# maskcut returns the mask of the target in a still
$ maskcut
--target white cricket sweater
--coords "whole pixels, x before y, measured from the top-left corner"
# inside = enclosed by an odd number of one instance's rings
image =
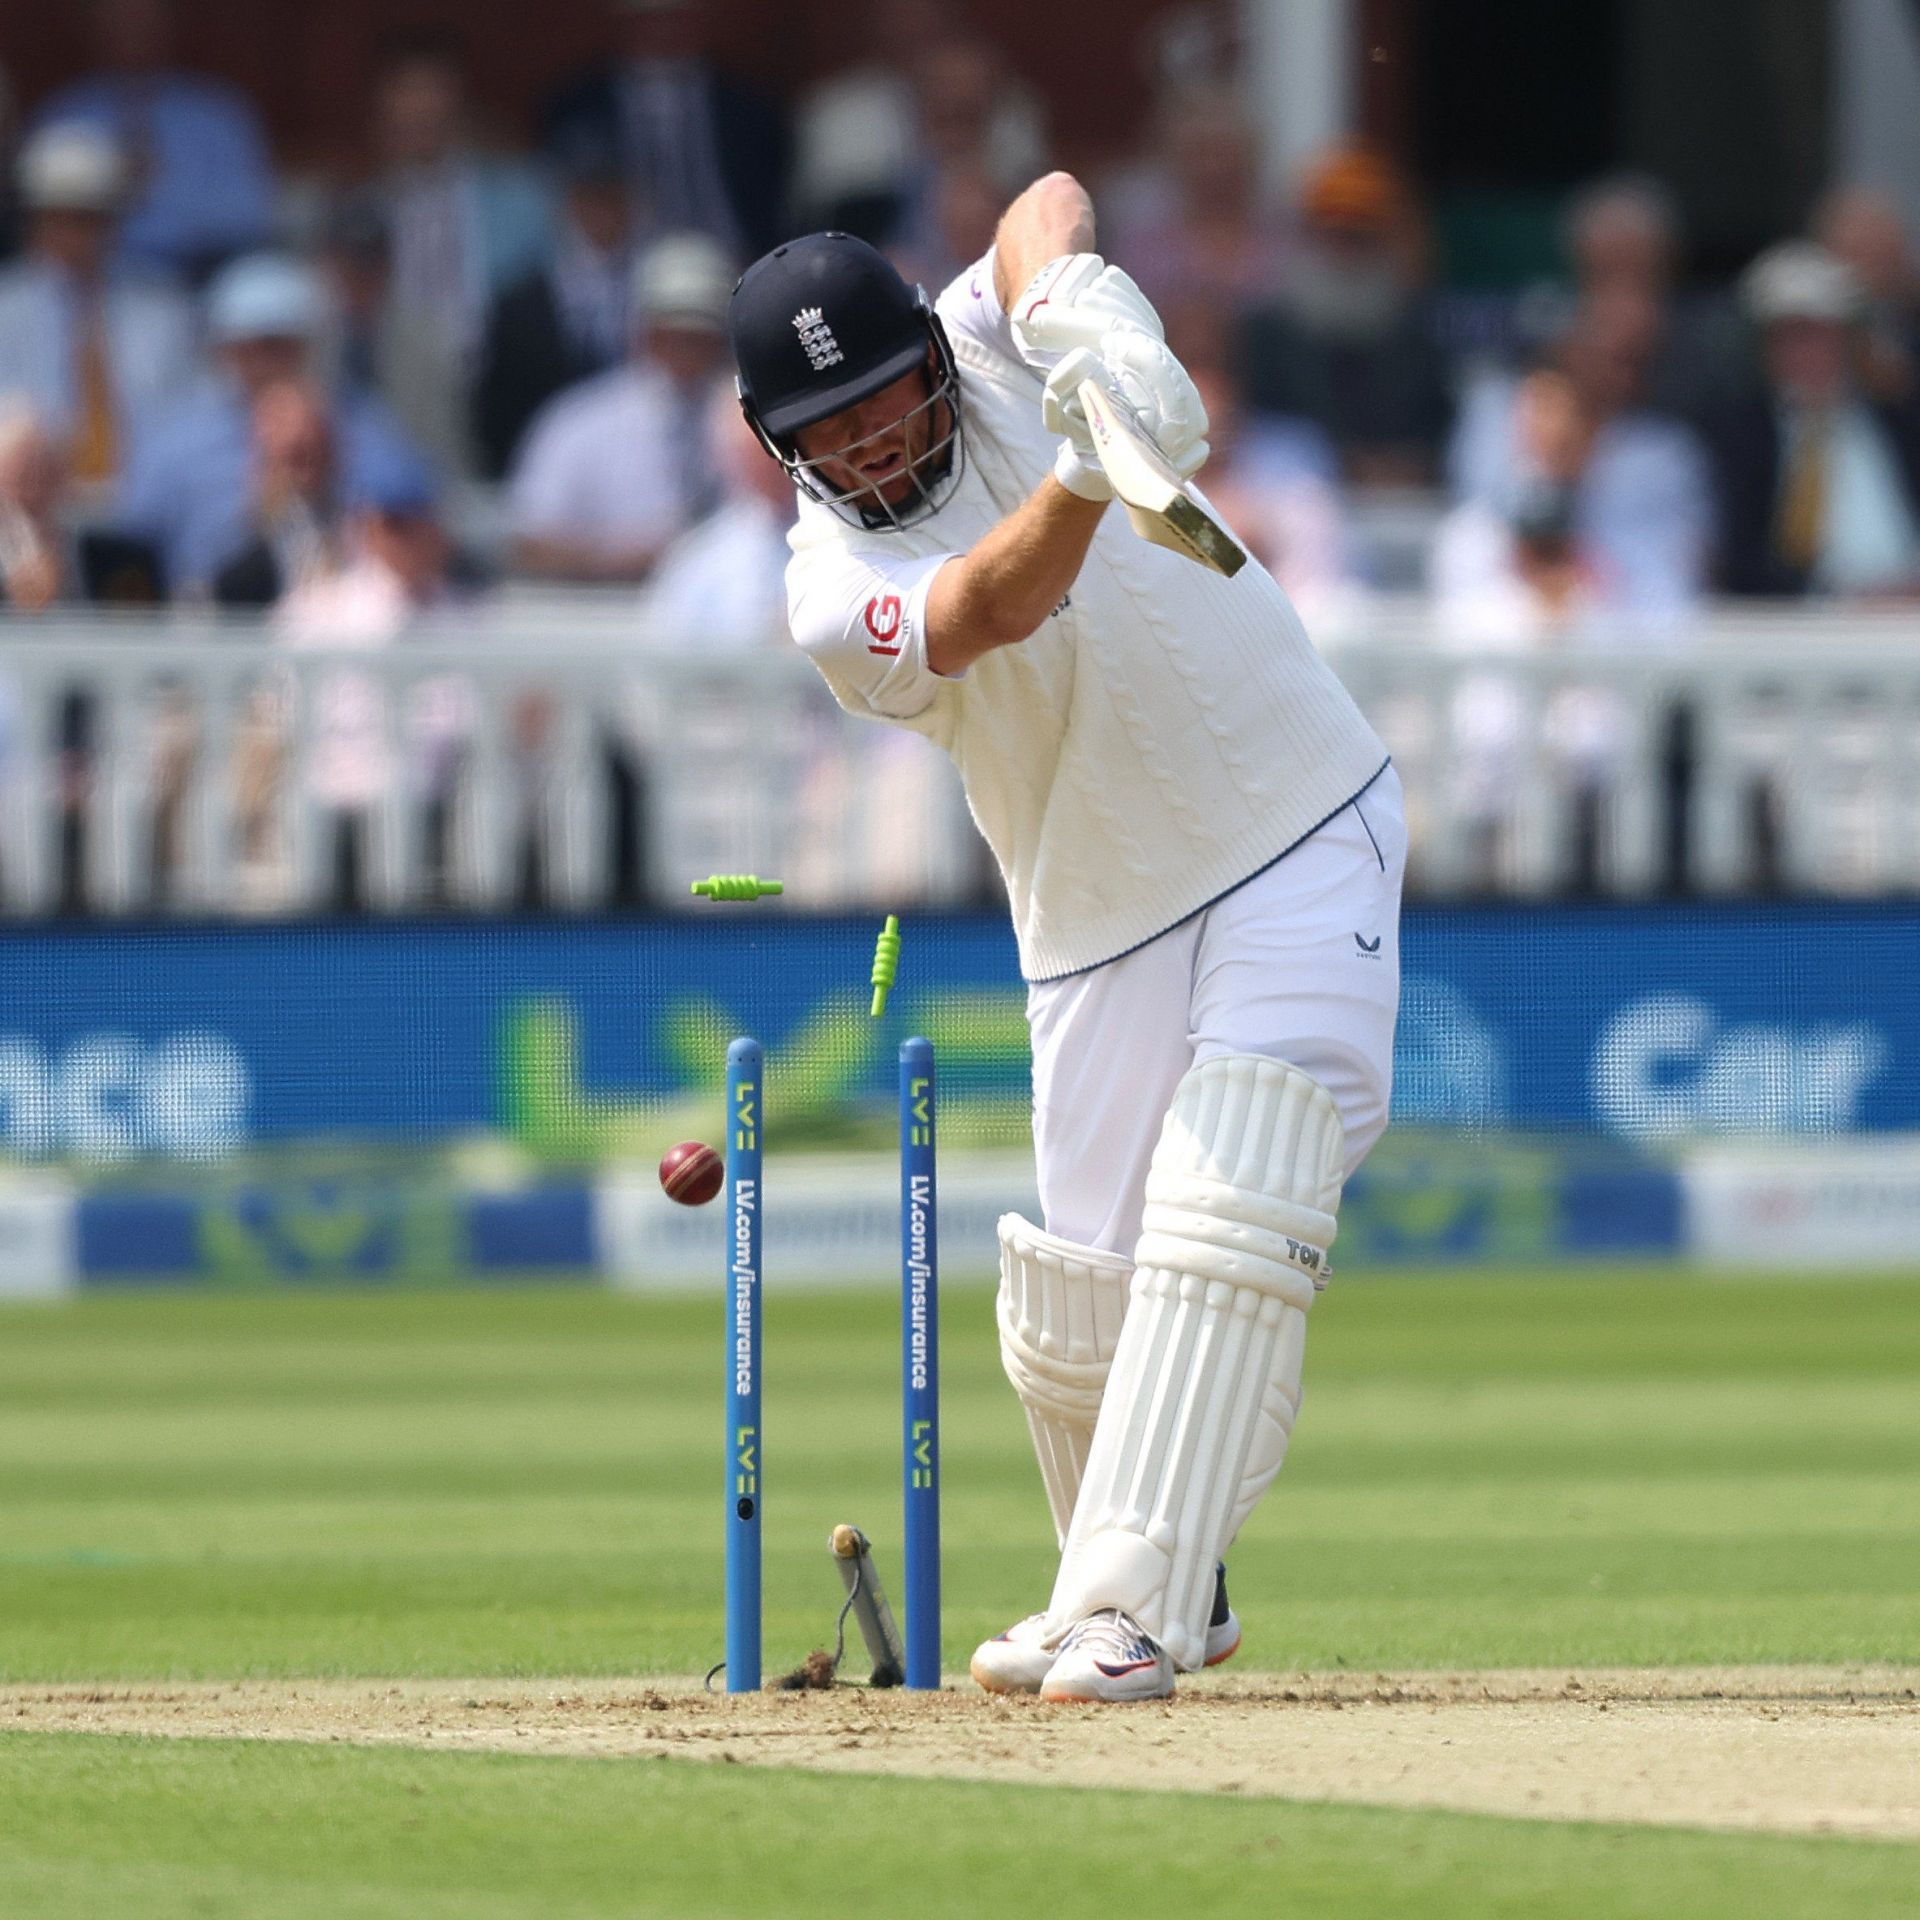
[[[1004,874],[1025,977],[1039,982],[1095,967],[1150,941],[1266,867],[1349,803],[1384,767],[1387,751],[1312,644],[1285,593],[1253,558],[1231,581],[1137,538],[1119,506],[1107,513],[1066,600],[1027,642],[992,650],[955,679],[927,668],[922,615],[931,576],[1024,501],[1052,469],[1057,444],[1041,425],[1042,379],[1019,359],[992,291],[991,256],[950,286],[939,302],[960,371],[965,474],[938,511],[899,530],[857,530],[805,497],[790,539],[789,606],[794,634],[849,712],[902,724],[937,742],[958,765],[971,811]]]

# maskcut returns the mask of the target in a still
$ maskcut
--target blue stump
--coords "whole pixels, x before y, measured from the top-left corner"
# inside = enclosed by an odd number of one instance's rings
[[[936,1097],[934,1055],[930,1041],[913,1037],[901,1046],[899,1072],[901,1161],[903,1463],[906,1683],[909,1688],[938,1689],[941,1676],[941,1594],[936,1147]]]
[[[761,1681],[762,1546],[761,1301],[763,1050],[757,1041],[745,1037],[734,1040],[728,1049],[726,1171],[727,1220],[726,1261],[726,1675],[728,1692],[758,1691]]]

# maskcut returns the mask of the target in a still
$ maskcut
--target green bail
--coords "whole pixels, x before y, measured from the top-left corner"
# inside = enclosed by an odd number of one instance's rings
[[[782,882],[776,879],[765,880],[753,875],[715,875],[691,883],[691,893],[717,902],[753,901],[764,896],[781,895],[784,890]]]
[[[897,977],[901,941],[898,916],[889,914],[877,939],[870,979],[873,990],[870,1018],[879,1019],[884,1013],[887,996]]]

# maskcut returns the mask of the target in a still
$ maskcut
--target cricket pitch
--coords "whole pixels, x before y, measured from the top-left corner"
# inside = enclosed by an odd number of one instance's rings
[[[1475,1812],[1519,1817],[1920,1840],[1920,1668],[1749,1668],[1206,1676],[1169,1703],[1104,1709],[984,1696],[959,1679],[936,1697],[847,1687],[817,1694],[709,1695],[683,1680],[316,1680],[0,1688],[0,1728],[691,1760],[830,1771],[1206,1793]]]

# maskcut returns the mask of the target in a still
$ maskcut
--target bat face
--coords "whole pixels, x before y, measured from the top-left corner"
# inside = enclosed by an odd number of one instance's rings
[[[1078,394],[1093,434],[1095,449],[1137,535],[1229,578],[1239,571],[1248,557],[1230,533],[1204,508],[1145,431],[1093,381],[1082,383]]]

